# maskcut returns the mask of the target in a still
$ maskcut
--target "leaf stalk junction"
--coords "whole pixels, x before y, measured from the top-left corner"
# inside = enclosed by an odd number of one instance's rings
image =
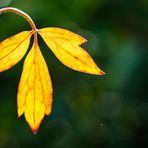
[[[37,29],[35,24],[31,17],[26,13],[16,8],[11,7],[7,7],[5,8],[1,8],[0,10],[0,14],[7,13],[7,12],[11,12],[16,14],[19,15],[27,20],[30,25],[32,29],[32,32],[34,36],[34,42],[36,46],[38,41],[37,37],[37,33],[38,29]]]

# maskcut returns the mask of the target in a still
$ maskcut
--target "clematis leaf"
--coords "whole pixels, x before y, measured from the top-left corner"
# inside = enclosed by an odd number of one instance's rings
[[[52,87],[51,80],[46,63],[38,46],[35,43],[27,56],[25,61],[21,78],[18,89],[17,103],[18,107],[18,115],[19,117],[24,113],[26,120],[34,133],[36,133],[45,114],[48,115],[51,113],[52,103]]]
[[[56,28],[50,27],[52,28],[46,28],[40,29],[38,33],[39,33],[48,46],[59,60],[66,66],[74,70],[91,74],[102,75],[104,75],[104,72],[96,65],[94,61],[91,57],[84,49],[79,46],[80,45],[86,42],[86,39],[76,34],[64,29]]]
[[[4,41],[0,42],[0,72],[4,71],[9,69],[15,65],[22,59],[26,52],[28,48],[30,42],[30,38],[32,34],[32,32],[28,31],[24,31],[6,39]]]

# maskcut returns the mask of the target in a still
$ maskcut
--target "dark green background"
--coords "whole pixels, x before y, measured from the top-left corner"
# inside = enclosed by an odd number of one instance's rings
[[[5,148],[9,147],[14,148],[40,147],[51,148],[125,148],[148,147],[148,0],[11,0],[0,0],[0,7],[5,6],[12,6],[21,9],[30,15],[35,22],[38,28],[48,27],[52,26],[66,28],[84,36],[89,42],[83,46],[90,54],[99,66],[106,74],[105,76],[97,76],[76,72],[62,65],[56,58],[43,41],[39,37],[39,45],[47,62],[52,79],[54,89],[53,108],[52,114],[44,119],[37,135],[33,135],[23,117],[17,120],[17,109],[16,102],[17,88],[22,69],[24,59],[11,69],[0,74],[0,148]],[[0,16],[0,41],[21,31],[30,29],[30,27],[24,19],[14,14],[8,13]]]

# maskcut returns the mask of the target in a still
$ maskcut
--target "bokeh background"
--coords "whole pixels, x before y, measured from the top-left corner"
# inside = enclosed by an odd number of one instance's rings
[[[28,147],[59,148],[125,148],[148,147],[148,0],[0,0],[0,7],[11,6],[21,9],[30,15],[35,22],[38,28],[48,27],[53,26],[68,29],[84,36],[89,42],[82,46],[88,51],[99,66],[107,74],[104,76],[97,76],[76,72],[66,67],[59,62],[45,44],[41,38],[39,38],[39,44],[48,65],[50,73],[52,78],[54,90],[53,107],[52,114],[44,119],[39,130],[37,135],[33,135],[23,117],[17,119],[16,97],[18,84],[21,74],[24,59],[11,69],[0,74],[0,148],[24,148]],[[30,30],[30,27],[24,19],[15,14],[7,13],[0,16],[0,41],[21,31],[26,30]]]

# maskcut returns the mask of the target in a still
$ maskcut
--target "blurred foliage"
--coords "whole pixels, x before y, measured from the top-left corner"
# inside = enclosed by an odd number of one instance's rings
[[[53,26],[65,28],[80,34],[87,38],[89,42],[83,45],[93,57],[98,65],[106,72],[105,76],[101,77],[79,73],[71,70],[62,65],[54,56],[40,38],[40,46],[47,62],[53,82],[54,92],[53,110],[51,115],[44,120],[37,135],[33,135],[23,118],[17,119],[16,104],[16,98],[17,88],[22,69],[23,60],[17,65],[10,70],[0,73],[0,148],[19,148],[34,147],[57,148],[96,148],[101,147],[106,148],[110,147],[114,148],[117,147],[123,148],[148,147],[148,90],[148,57],[148,1],[146,0],[56,0],[0,0],[0,7],[11,6],[21,9],[30,15],[36,23],[38,28]],[[13,14],[8,13],[0,16],[0,41],[23,30],[29,30],[29,24],[22,18]]]

